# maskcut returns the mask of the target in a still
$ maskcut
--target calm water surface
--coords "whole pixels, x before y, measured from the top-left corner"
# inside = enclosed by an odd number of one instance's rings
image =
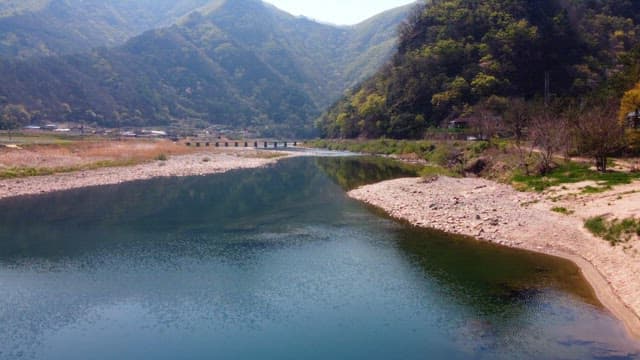
[[[404,226],[345,196],[344,189],[369,181],[409,174],[409,170],[372,161],[340,158],[326,159],[298,158],[264,169],[239,171],[204,177],[154,180],[118,186],[87,189],[0,202],[0,359],[449,359],[638,359],[639,344],[628,338],[620,324],[601,307],[575,267],[564,261]]]

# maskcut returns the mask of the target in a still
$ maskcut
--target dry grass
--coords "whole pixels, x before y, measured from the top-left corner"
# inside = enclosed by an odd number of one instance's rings
[[[116,141],[102,140],[79,141],[68,144],[32,145],[20,150],[16,149],[0,148],[0,178],[29,176],[104,167],[131,165],[152,161],[161,157],[165,158],[170,156],[194,153],[194,149],[165,140],[134,140]]]
[[[272,151],[259,151],[251,150],[253,151],[249,151],[239,152],[235,154],[235,155],[239,157],[248,158],[271,159],[280,158],[288,155],[287,153]]]
[[[153,160],[163,154],[167,156],[193,153],[195,150],[181,144],[177,144],[170,141],[158,140],[160,141],[143,141],[137,140],[135,141],[108,141],[88,143],[84,144],[74,151],[81,153],[86,157],[114,160],[132,160],[144,162]]]

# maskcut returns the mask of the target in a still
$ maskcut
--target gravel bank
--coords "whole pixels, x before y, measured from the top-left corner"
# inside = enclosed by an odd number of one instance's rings
[[[250,168],[255,168],[274,163],[282,158],[263,158],[255,150],[238,151],[228,153],[212,151],[186,155],[172,156],[166,161],[156,161],[135,166],[103,168],[101,169],[51,175],[4,180],[0,181],[0,199],[17,196],[38,194],[92,186],[116,184],[139,180],[144,180],[158,177],[193,176],[204,175],[224,172],[235,169]],[[294,153],[287,153],[288,156],[294,156]]]
[[[349,192],[351,197],[382,209],[395,218],[406,220],[414,225],[474,237],[481,240],[566,258],[577,264],[593,287],[600,301],[616,316],[623,321],[632,336],[640,338],[640,260],[636,252],[626,250],[621,246],[613,247],[607,242],[593,236],[584,229],[583,220],[577,216],[566,216],[549,211],[554,205],[539,194],[517,192],[512,187],[483,179],[471,178],[459,179],[440,177],[429,181],[417,178],[397,179],[363,187]]]

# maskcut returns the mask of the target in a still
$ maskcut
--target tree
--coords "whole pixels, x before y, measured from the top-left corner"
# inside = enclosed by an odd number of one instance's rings
[[[500,118],[485,106],[479,106],[474,109],[474,113],[469,117],[469,126],[477,137],[482,140],[489,140],[498,134],[498,132],[500,125]]]
[[[566,117],[559,116],[548,108],[544,108],[531,117],[529,135],[532,146],[540,155],[541,160],[538,172],[542,175],[549,173],[553,168],[554,163],[553,159],[554,155],[564,149],[570,137],[569,125]]]
[[[638,82],[633,89],[630,90],[625,93],[622,99],[618,116],[620,123],[624,125],[626,124],[628,114],[632,112],[636,112],[636,116],[640,115],[640,82]]]
[[[531,107],[523,98],[517,98],[509,100],[509,104],[503,116],[504,129],[514,138],[516,150],[518,154],[520,165],[524,170],[526,175],[529,175],[529,165],[527,160],[531,155],[531,151],[528,151],[524,145],[525,136],[531,120]]]
[[[10,140],[12,136],[12,131],[24,125],[29,123],[31,119],[29,112],[25,109],[24,105],[9,104],[3,107],[0,113],[0,129],[4,130],[8,130],[9,134]]]
[[[602,105],[583,107],[581,111],[577,111],[571,120],[577,136],[579,152],[592,156],[595,160],[598,171],[607,172],[607,158],[624,149],[625,143],[625,136],[624,127],[618,120],[616,115],[617,107],[613,101]]]

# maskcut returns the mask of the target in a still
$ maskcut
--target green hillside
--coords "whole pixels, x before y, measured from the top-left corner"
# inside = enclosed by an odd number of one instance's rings
[[[443,125],[449,120],[464,116],[477,104],[493,109],[507,106],[510,98],[536,99],[545,96],[545,78],[549,78],[549,95],[553,98],[573,98],[594,94],[620,80],[629,52],[640,43],[640,2],[625,0],[439,0],[434,0],[413,13],[401,31],[398,51],[391,63],[330,109],[317,123],[324,135],[330,137],[421,137],[427,127]]]
[[[144,33],[115,48],[99,48],[87,53],[72,55],[0,60],[0,103],[5,113],[20,110],[24,122],[65,121],[85,122],[108,126],[163,124],[199,124],[213,123],[261,127],[266,133],[309,134],[313,131],[313,121],[327,105],[339,98],[345,89],[374,73],[390,56],[395,48],[396,30],[409,8],[396,9],[354,27],[335,27],[292,16],[257,0],[221,1],[217,0],[168,27]]]
[[[5,0],[0,3],[0,56],[9,57],[26,58],[34,56],[46,56],[66,54],[89,50],[95,47],[120,45],[130,38],[148,30],[171,25],[187,14],[209,3],[211,0],[107,0]]]

